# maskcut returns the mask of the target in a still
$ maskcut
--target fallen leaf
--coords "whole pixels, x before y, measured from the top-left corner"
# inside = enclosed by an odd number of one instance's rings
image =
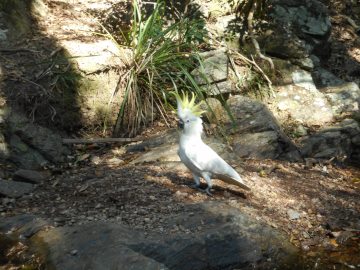
[[[329,241],[331,245],[335,246],[333,247],[338,247],[339,246],[336,240],[337,239],[330,239],[330,241]]]

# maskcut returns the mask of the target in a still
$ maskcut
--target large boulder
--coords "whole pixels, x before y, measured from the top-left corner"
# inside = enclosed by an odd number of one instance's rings
[[[325,95],[332,107],[332,109],[335,115],[340,115],[344,113],[350,113],[359,112],[360,92],[359,86],[353,82],[351,83],[346,83],[335,86],[331,86],[320,89]]]
[[[341,161],[346,160],[360,163],[359,146],[360,144],[359,139],[360,129],[359,124],[354,120],[350,119],[346,119],[335,125],[326,127],[315,134],[303,139],[302,143],[301,152],[304,157],[310,157],[324,159],[336,158]]]
[[[269,107],[278,121],[283,125],[288,125],[288,123],[299,123],[306,126],[321,126],[331,122],[334,118],[332,107],[324,93],[323,93],[317,89],[313,80],[310,72],[306,71],[286,62],[279,61],[278,63],[283,75],[281,79],[278,79],[277,84],[274,88],[276,93],[276,97],[269,101]]]
[[[325,5],[316,0],[294,0],[290,1],[282,0],[271,0],[271,8],[269,12],[270,21],[267,26],[268,30],[259,39],[260,44],[267,54],[283,58],[291,59],[295,63],[302,59],[309,59],[311,54],[325,55],[329,53],[327,49],[327,42],[331,29],[330,19]]]
[[[29,183],[19,182],[10,180],[6,180],[0,179],[0,196],[3,196],[12,198],[16,198],[20,197],[25,194],[30,193],[35,189],[34,185]]]
[[[52,269],[123,269],[225,269],[271,269],[275,267],[283,269],[292,269],[292,265],[300,263],[297,249],[289,243],[286,236],[258,220],[222,203],[216,202],[208,202],[190,205],[181,213],[164,219],[163,228],[170,233],[159,233],[151,232],[147,234],[119,223],[109,223],[99,222],[69,227],[51,228],[39,231],[39,221],[30,217],[0,219],[0,229],[9,231],[14,227],[15,233],[23,235],[27,232],[32,244],[45,259],[45,267],[52,267]]]
[[[220,123],[224,124],[231,137],[231,143],[236,155],[240,157],[263,158],[283,158],[292,160],[296,160],[300,159],[300,156],[295,145],[291,141],[283,132],[278,122],[273,115],[264,104],[251,98],[239,95],[230,97],[227,101],[227,105],[232,114],[233,119],[230,118],[225,110],[217,116]]]
[[[55,164],[59,164],[65,162],[70,151],[67,147],[63,145],[61,136],[55,132],[49,129],[33,123],[23,115],[13,112],[4,115],[4,128],[3,126],[4,138],[2,144],[6,151],[0,154],[0,158],[12,161],[25,169],[40,169],[45,165],[50,163]]]
[[[201,53],[200,56],[203,62],[203,65],[196,69],[192,71],[192,76],[193,74],[195,80],[198,84],[203,85],[208,83],[210,84],[219,82],[227,80],[228,74],[228,57],[224,49],[220,49]]]

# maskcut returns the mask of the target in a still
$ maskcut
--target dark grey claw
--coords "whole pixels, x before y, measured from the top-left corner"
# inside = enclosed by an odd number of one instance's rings
[[[203,191],[204,190],[200,188],[200,185],[194,184],[190,185],[191,188]]]
[[[213,197],[213,195],[210,190],[212,189],[209,187],[205,189],[205,193],[206,192],[208,196]]]

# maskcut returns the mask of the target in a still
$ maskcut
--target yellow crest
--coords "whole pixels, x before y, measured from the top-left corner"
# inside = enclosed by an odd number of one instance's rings
[[[195,116],[200,117],[202,113],[206,112],[205,111],[201,109],[202,101],[197,104],[195,104],[196,95],[192,92],[192,95],[190,99],[188,93],[183,93],[182,97],[180,96],[178,92],[173,92],[174,96],[175,96],[177,101],[177,105],[178,115],[182,118],[185,114],[190,113]]]

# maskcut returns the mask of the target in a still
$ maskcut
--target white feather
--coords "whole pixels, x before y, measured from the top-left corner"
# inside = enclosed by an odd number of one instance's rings
[[[192,115],[190,111],[186,111],[182,110],[178,115],[184,123],[184,128],[180,136],[180,140],[178,154],[181,160],[190,171],[197,176],[202,177],[206,174],[210,178],[216,178],[228,183],[236,185],[249,190],[250,188],[246,186],[238,173],[227,163],[212,149],[202,141],[201,137],[202,131],[202,121],[199,117]]]

